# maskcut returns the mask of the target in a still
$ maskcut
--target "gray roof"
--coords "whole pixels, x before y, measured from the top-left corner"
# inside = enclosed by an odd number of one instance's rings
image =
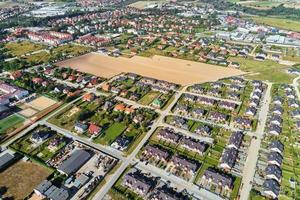
[[[91,155],[91,154],[84,150],[82,150],[80,149],[73,152],[70,157],[63,162],[59,167],[58,170],[66,174],[71,174],[75,172],[90,159]]]
[[[2,113],[8,111],[10,109],[6,106],[2,105],[0,105],[0,113]]]
[[[268,165],[266,169],[265,168],[266,175],[272,175],[276,176],[277,179],[281,179],[282,175],[282,170],[276,165]]]
[[[278,196],[280,191],[280,186],[277,182],[277,181],[271,179],[267,179],[263,184],[263,190],[265,191],[269,191],[273,192],[276,196]]]
[[[14,160],[15,156],[9,153],[4,153],[4,154],[0,156],[0,169],[4,168],[5,166]]]
[[[52,185],[52,183],[50,181],[46,180],[45,180],[37,186],[38,187],[34,189],[36,190],[42,194],[44,194]]]
[[[225,150],[221,158],[221,163],[224,163],[227,164],[231,169],[234,165],[238,155],[238,151],[236,149],[232,148],[229,148]]]
[[[244,134],[242,132],[238,131],[236,132],[234,132],[231,136],[229,140],[229,144],[228,142],[229,145],[233,145],[238,148],[239,148],[242,142]]]
[[[45,193],[44,195],[48,197],[51,200],[64,200],[68,199],[69,196],[68,191],[62,188],[57,188],[56,186],[52,185]]]

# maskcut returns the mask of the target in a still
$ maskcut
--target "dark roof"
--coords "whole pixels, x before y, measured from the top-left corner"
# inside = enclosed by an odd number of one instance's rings
[[[210,168],[205,171],[203,176],[207,177],[205,178],[207,179],[211,179],[214,184],[218,184],[221,183],[223,187],[224,186],[229,186],[227,187],[232,188],[233,183],[233,179],[229,175],[220,173]]]
[[[52,182],[48,181],[49,180],[44,180],[41,184],[36,187],[35,190],[46,196],[48,199],[55,200],[65,200],[69,198],[69,195],[67,190],[63,188],[59,188],[53,185]]]
[[[276,165],[268,165],[265,171],[266,173],[266,175],[273,175],[277,177],[277,179],[281,179],[282,175],[282,170]]]
[[[282,157],[279,153],[275,152],[272,152],[268,154],[268,161],[276,161],[280,166],[282,163],[283,158]]]
[[[280,190],[280,186],[277,181],[271,179],[267,179],[263,184],[263,190],[266,191],[272,191],[277,197],[279,194]]]
[[[122,182],[123,185],[130,185],[134,191],[138,189],[142,195],[144,195],[148,193],[155,185],[155,182],[152,180],[151,180],[140,173],[136,173],[132,174],[126,174]]]
[[[177,155],[174,155],[171,159],[171,160],[174,164],[175,165],[185,168],[188,170],[193,171],[191,172],[196,172],[196,171],[198,167],[199,166],[195,163],[187,159]]]
[[[0,170],[2,169],[7,165],[12,162],[15,158],[15,156],[9,153],[5,153],[1,156],[0,157]]]
[[[239,148],[242,142],[244,134],[242,132],[238,131],[236,132],[234,132],[231,136],[229,140],[228,146],[229,145],[233,145],[238,148]]]
[[[229,148],[225,150],[221,158],[221,163],[225,163],[226,164],[231,168],[233,167],[237,158],[238,152],[236,149],[232,148]]]
[[[269,146],[269,150],[270,149],[276,148],[279,149],[282,153],[284,149],[284,145],[278,140],[274,140],[276,141],[272,141]]]
[[[77,171],[81,166],[87,162],[91,156],[87,151],[83,150],[75,150],[68,159],[67,159],[62,163],[58,169],[60,171],[68,175],[73,173]]]

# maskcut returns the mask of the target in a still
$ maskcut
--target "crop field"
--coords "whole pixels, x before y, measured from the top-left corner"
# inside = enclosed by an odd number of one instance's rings
[[[130,58],[117,57],[119,58],[100,55],[95,53],[91,53],[81,56],[56,63],[57,66],[64,67],[68,66],[79,71],[96,75],[102,77],[109,78],[124,72],[130,72],[157,79],[171,82],[183,85],[187,85],[202,82],[214,81],[222,78],[241,75],[245,73],[236,69],[228,68],[197,62],[189,61],[161,56],[154,56],[150,58],[137,56]]]
[[[23,199],[30,194],[37,185],[39,185],[41,181],[42,181],[51,174],[51,170],[50,172],[49,169],[42,167],[39,165],[34,163],[19,161],[7,169],[0,173],[0,187],[4,186],[7,188],[7,192],[1,197],[5,198],[18,200]]]

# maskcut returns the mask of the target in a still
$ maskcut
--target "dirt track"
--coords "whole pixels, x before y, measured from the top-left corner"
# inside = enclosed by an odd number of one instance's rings
[[[56,65],[63,67],[70,67],[75,69],[102,77],[109,78],[123,72],[133,72],[141,75],[184,85],[189,85],[191,84],[209,81],[214,81],[221,78],[245,74],[240,70],[196,62],[189,61],[161,56],[154,56],[150,58],[137,56],[130,58],[118,57],[118,58],[100,55],[96,53],[91,53],[85,55],[60,62]]]

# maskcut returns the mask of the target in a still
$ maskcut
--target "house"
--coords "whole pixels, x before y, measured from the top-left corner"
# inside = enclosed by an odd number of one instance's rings
[[[121,151],[123,151],[127,148],[130,143],[131,139],[127,137],[122,135],[118,137],[117,137],[115,141],[111,144],[112,147]]]
[[[200,108],[194,108],[191,112],[192,117],[199,118],[203,117],[205,113],[205,110]]]
[[[222,190],[229,191],[229,192],[232,190],[233,186],[233,179],[229,175],[217,172],[217,171],[211,168],[207,168],[209,169],[206,169],[202,177],[200,182],[203,187],[204,185],[204,187],[208,185],[222,188]]]
[[[143,155],[147,158],[145,159],[153,158],[158,161],[168,162],[167,161],[170,155],[168,151],[161,149],[157,147],[148,145],[149,146],[146,146],[143,152]]]
[[[268,155],[267,161],[268,159],[268,164],[273,164],[278,166],[279,167],[281,166],[283,159],[281,155],[279,153],[275,152],[270,152]]]
[[[280,115],[272,115],[270,119],[270,123],[274,125],[281,126],[283,120],[282,119]]]
[[[184,94],[184,100],[191,102],[195,101],[196,97],[195,95],[189,94]]]
[[[251,106],[247,108],[245,112],[245,115],[250,116],[252,117],[256,115],[257,110],[256,107]]]
[[[205,136],[207,136],[211,135],[212,128],[210,126],[206,125],[201,125],[197,127],[194,132],[197,134]]]
[[[111,87],[108,83],[106,83],[102,85],[102,90],[107,92],[110,91]]]
[[[249,106],[252,107],[256,107],[257,108],[258,107],[260,102],[259,99],[257,99],[251,98],[249,102]]]
[[[88,125],[84,122],[79,122],[79,121],[75,123],[75,127],[74,127],[76,131],[80,133],[84,133],[88,128]]]
[[[34,84],[38,84],[38,85],[42,84],[43,80],[42,78],[36,77],[32,79],[32,81]]]
[[[188,111],[188,106],[180,104],[177,104],[174,110],[176,111],[174,112],[177,112],[182,115],[187,115]]]
[[[206,143],[202,142],[192,138],[186,137],[182,137],[180,141],[180,146],[190,151],[198,153],[201,155],[203,155],[208,146]]]
[[[181,117],[175,116],[171,122],[170,123],[170,124],[183,129],[186,130],[190,129],[189,128],[189,124],[188,126],[187,121],[186,119]]]
[[[150,196],[149,200],[178,200],[182,199],[184,200],[188,198],[183,197],[183,195],[182,194],[175,191],[171,188],[168,188],[164,186],[161,187],[156,189],[155,189],[151,196]]]
[[[282,129],[281,127],[275,124],[271,124],[269,128],[269,133],[275,135],[279,135],[281,133]]]
[[[3,171],[4,170],[15,161],[16,158],[15,155],[8,151],[5,151],[1,153],[0,156],[0,171]]]
[[[281,106],[274,106],[272,110],[271,108],[271,113],[274,114],[278,115],[282,115],[284,110],[283,109]]]
[[[271,102],[275,105],[281,106],[283,103],[283,98],[279,96],[275,96],[273,99],[273,102]]]
[[[93,101],[95,99],[95,95],[92,93],[87,93],[83,96],[83,100],[89,102]]]
[[[177,155],[173,155],[170,161],[170,164],[173,166],[190,174],[192,174],[196,173],[197,169],[198,169],[198,165],[195,163],[191,161]]]
[[[40,131],[38,130],[36,131],[31,135],[30,140],[31,142],[36,143],[41,143],[45,141],[45,140],[49,138],[50,135],[49,134],[47,131]]]
[[[23,74],[22,71],[18,70],[19,71],[16,71],[12,73],[11,73],[10,77],[12,80],[16,80],[21,77],[22,77]]]
[[[208,119],[213,121],[215,122],[222,123],[226,122],[226,121],[228,117],[226,114],[218,112],[213,111],[209,113]]]
[[[155,182],[149,178],[139,173],[129,173],[125,175],[121,183],[122,187],[126,187],[130,190],[143,197],[150,193],[150,192],[155,186]]]
[[[60,188],[52,184],[53,183],[47,180],[45,180],[37,186],[34,190],[34,193],[39,197],[43,199],[56,200],[65,200],[69,199],[69,194],[68,190],[62,187]]]
[[[291,115],[293,118],[300,119],[300,110],[293,110],[292,112],[291,110]]]
[[[202,104],[209,106],[213,106],[215,104],[215,100],[210,98],[204,97],[198,97],[196,101]]]
[[[96,136],[101,132],[102,128],[94,124],[90,124],[88,130],[88,132],[92,135]]]
[[[220,101],[218,105],[219,107],[224,109],[231,110],[236,110],[234,109],[238,106],[234,103],[225,101]]]
[[[265,170],[266,178],[267,179],[271,179],[275,180],[279,183],[280,183],[282,176],[282,172],[281,168],[276,165],[268,165]]]
[[[263,183],[262,190],[262,195],[267,197],[271,199],[277,199],[279,195],[280,191],[280,186],[277,181],[276,181],[272,179],[268,179]]]
[[[288,106],[292,108],[299,108],[299,102],[295,100],[291,99],[289,99],[288,102]]]
[[[271,142],[269,146],[269,150],[272,152],[276,152],[282,155],[282,154],[284,150],[284,146],[279,140],[275,140]]]
[[[173,129],[165,128],[159,130],[156,137],[160,140],[162,140],[175,144],[179,141],[180,137],[180,135],[176,134]]]
[[[233,167],[236,161],[238,155],[238,151],[234,148],[226,148],[223,153],[220,160],[220,167],[225,170],[231,170]]]
[[[227,147],[229,148],[233,148],[237,150],[241,147],[240,146],[242,143],[244,135],[242,132],[238,131],[233,133],[232,134],[229,140]]]
[[[124,112],[125,110],[125,105],[121,103],[122,104],[118,104],[114,107],[114,111],[120,112]]]
[[[59,166],[57,170],[61,173],[69,176],[70,175],[74,173],[79,169],[90,159],[91,155],[90,153],[85,150],[81,149],[76,149],[67,159],[63,161],[61,165]]]
[[[236,117],[233,122],[234,126],[242,129],[250,129],[252,126],[252,121],[249,119],[242,117]]]

